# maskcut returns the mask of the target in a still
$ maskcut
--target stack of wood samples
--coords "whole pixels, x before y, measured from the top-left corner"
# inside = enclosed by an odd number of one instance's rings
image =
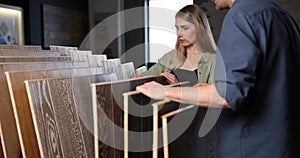
[[[37,51],[42,50],[42,47],[39,45],[8,45],[0,44],[0,48],[1,50],[6,49],[12,49],[24,51],[25,49],[25,51],[28,50],[33,51]]]
[[[10,97],[7,81],[5,74],[6,71],[21,70],[36,70],[55,69],[68,68],[81,67],[85,67],[88,65],[83,62],[54,62],[42,63],[38,62],[34,63],[28,62],[16,62],[12,63],[6,62],[8,63],[0,63],[0,100],[1,104],[0,109],[1,133],[1,138],[2,144],[4,151],[3,151],[6,157],[19,157],[21,152],[20,143],[18,139],[17,129],[16,126],[16,122],[13,111],[12,104]]]
[[[53,56],[49,57],[45,56],[33,56],[29,57],[25,56],[0,56],[0,60],[1,64],[3,62],[50,62],[67,61],[71,61],[71,57],[67,56]]]
[[[10,93],[10,97],[11,99],[15,117],[17,125],[18,134],[22,150],[23,155],[27,157],[39,157],[39,152],[34,129],[33,124],[31,113],[24,82],[26,80],[38,79],[49,78],[56,78],[70,76],[86,75],[97,74],[103,73],[101,67],[97,67],[93,68],[74,68],[64,69],[42,70],[35,70],[13,71],[7,71],[6,76]]]

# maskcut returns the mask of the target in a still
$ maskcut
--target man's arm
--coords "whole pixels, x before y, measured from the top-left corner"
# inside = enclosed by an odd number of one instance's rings
[[[204,107],[217,108],[230,108],[230,107],[225,100],[225,99],[220,96],[217,92],[214,85],[212,84],[207,84],[201,85],[194,87],[165,87],[162,85],[158,83],[153,81],[154,82],[149,82],[137,87],[136,89],[141,92],[145,95],[153,99],[160,100],[164,100],[164,99],[182,103],[197,105]]]

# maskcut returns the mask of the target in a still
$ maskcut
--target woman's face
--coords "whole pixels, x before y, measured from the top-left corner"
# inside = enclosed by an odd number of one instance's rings
[[[175,21],[175,25],[177,32],[177,36],[178,40],[182,46],[186,46],[184,47],[190,46],[194,44],[196,40],[196,29],[195,25],[187,21],[180,17],[176,17]]]

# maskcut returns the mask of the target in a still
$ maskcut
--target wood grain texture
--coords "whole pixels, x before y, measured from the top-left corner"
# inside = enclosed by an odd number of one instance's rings
[[[33,115],[33,119],[40,149],[42,158],[52,158],[53,156],[66,157],[94,157],[94,145],[93,143],[94,137],[91,133],[93,130],[92,105],[90,84],[95,82],[95,76],[80,76],[82,77],[51,79],[35,80],[25,81],[29,99],[31,111]],[[48,136],[49,131],[52,131],[54,139]],[[54,142],[50,140],[58,140]],[[46,125],[51,124],[51,127]],[[92,129],[89,129],[90,124]]]
[[[29,70],[40,69],[38,70],[51,69],[69,68],[78,67],[86,67],[87,65],[86,63],[82,62],[60,62],[38,63],[32,63],[26,62],[28,63],[19,62],[21,63],[0,63],[0,100],[1,104],[0,109],[0,117],[1,129],[2,133],[1,137],[3,148],[3,150],[5,157],[20,157],[21,153],[20,143],[18,139],[17,129],[12,106],[6,77],[4,73],[4,72],[8,71],[17,70]]]
[[[54,57],[56,56],[51,57],[43,56],[30,56],[32,57],[24,56],[0,56],[0,62],[52,62],[67,61],[71,61],[71,57],[67,56],[58,56]]]
[[[4,155],[2,147],[2,142],[0,140],[0,158],[4,158]]]
[[[71,56],[70,51],[71,50],[78,50],[78,47],[65,46],[57,45],[53,45],[53,44],[49,46],[51,51],[57,51],[61,53],[61,55],[70,56]]]
[[[70,76],[87,75],[102,73],[102,68],[76,68],[66,69],[44,70],[35,70],[29,71],[31,70],[19,71],[10,71],[6,72],[6,76],[10,93],[10,97],[11,99],[15,117],[17,125],[17,128],[22,150],[22,154],[26,157],[34,158],[35,157],[40,157],[39,152],[36,136],[34,129],[33,122],[31,114],[30,107],[25,87],[24,81],[27,80],[49,78],[53,78]]]
[[[38,51],[26,51],[14,50],[16,49],[10,50],[6,49],[4,50],[0,50],[0,56],[61,56],[61,53],[57,51],[42,50]]]
[[[130,62],[126,63],[120,64],[120,69],[122,77],[122,79],[128,79],[132,78],[132,77],[135,73],[134,63],[133,62]]]
[[[140,78],[114,82],[104,83],[100,83],[92,84],[92,86],[95,90],[93,94],[93,108],[97,110],[95,114],[98,122],[95,122],[95,132],[98,134],[96,138],[100,138],[94,142],[96,142],[95,146],[98,146],[98,150],[99,154],[95,157],[104,157],[115,158],[124,157],[124,131],[122,130],[124,126],[124,106],[122,93],[127,92],[134,90],[136,86],[154,80],[158,82],[166,84],[165,80],[160,77],[147,77],[145,78]],[[152,131],[152,121],[145,121],[143,115],[147,112],[143,110],[143,106],[147,105],[150,101],[150,99],[142,95],[137,95],[134,97],[129,98],[129,106],[128,113],[133,115],[129,115],[129,126],[128,130],[137,132],[148,131]],[[132,149],[131,145],[140,146],[140,150],[142,151],[145,145],[141,138],[143,137],[137,138],[129,134],[128,145],[129,143],[129,150]],[[151,157],[152,155],[151,151],[149,152],[129,152],[129,157]],[[135,107],[129,107],[134,104]],[[151,113],[152,113],[151,105],[150,107]],[[151,137],[147,138],[151,141]],[[135,106],[137,105],[140,107]]]
[[[103,66],[105,73],[116,73],[118,81],[119,80],[123,79],[122,78],[121,72],[119,67],[121,63],[120,58],[116,58],[112,59],[109,59],[105,61],[101,62],[103,63]]]
[[[0,44],[0,49],[12,49],[27,50],[42,50],[42,47],[39,45],[6,45]]]

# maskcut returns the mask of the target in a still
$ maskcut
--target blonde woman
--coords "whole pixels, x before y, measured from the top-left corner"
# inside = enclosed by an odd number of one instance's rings
[[[216,46],[213,39],[209,24],[205,13],[199,6],[194,4],[195,5],[187,5],[177,12],[175,19],[175,25],[177,32],[177,40],[175,49],[168,53],[158,60],[158,62],[147,71],[141,74],[141,76],[156,75],[163,75],[168,81],[171,84],[183,81],[190,81],[193,85],[199,82],[206,83],[213,83],[214,74],[215,58]],[[198,135],[199,130],[204,116],[206,112],[207,108],[195,107],[196,114],[190,125],[182,135],[169,145],[170,151],[170,157],[187,158],[197,158],[218,157],[218,141],[215,127],[205,136],[201,138]],[[159,112],[166,111],[170,111],[179,107],[165,107]],[[183,120],[176,122],[178,124],[188,123]]]

